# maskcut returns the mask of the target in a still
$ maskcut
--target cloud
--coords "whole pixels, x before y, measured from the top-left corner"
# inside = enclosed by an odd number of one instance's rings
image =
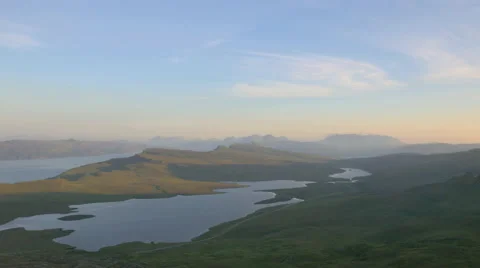
[[[459,82],[467,80],[475,80],[480,79],[480,62],[476,62],[474,58],[464,55],[460,52],[443,44],[443,42],[435,41],[423,40],[409,47],[406,51],[406,53],[426,66],[426,72],[423,77],[428,82]]]
[[[421,51],[420,54],[421,59],[425,61],[429,69],[429,71],[425,78],[430,81],[459,80],[463,80],[480,79],[480,66],[473,65],[468,63],[463,59],[447,51],[431,49],[426,51]]]
[[[411,57],[425,67],[425,73],[421,75],[424,81],[433,83],[442,82],[450,82],[459,83],[476,80],[480,80],[480,49],[478,45],[480,42],[480,32],[472,27],[454,25],[451,29],[435,33],[413,36],[407,32],[402,39],[390,45],[392,48]]]
[[[247,67],[255,70],[259,73],[265,76],[272,76],[276,79],[260,79],[264,82],[250,83],[237,83],[232,89],[235,96],[266,97],[322,97],[340,95],[352,95],[367,91],[377,91],[398,88],[404,84],[389,78],[388,74],[379,67],[369,63],[341,58],[313,55],[305,55],[297,56],[259,52],[247,52],[249,58]]]
[[[0,47],[15,48],[21,48],[36,47],[42,44],[32,36],[33,28],[26,25],[15,23],[5,20],[0,20]]]
[[[226,40],[224,39],[214,39],[216,40],[211,40],[207,42],[204,44],[205,48],[212,48],[217,47],[226,42]]]

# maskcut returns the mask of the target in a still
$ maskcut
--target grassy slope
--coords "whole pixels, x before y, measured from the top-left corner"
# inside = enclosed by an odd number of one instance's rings
[[[291,189],[292,193],[306,201],[271,213],[275,208],[266,209],[249,216],[251,220],[244,222],[220,237],[207,241],[147,254],[133,254],[138,250],[144,250],[161,246],[137,243],[131,243],[105,249],[97,253],[79,253],[72,255],[55,251],[56,256],[62,256],[73,263],[80,258],[86,261],[100,261],[107,256],[120,261],[140,264],[145,267],[307,267],[478,267],[480,263],[480,232],[478,228],[480,221],[480,186],[478,177],[457,179],[446,183],[429,185],[415,188],[402,193],[385,195],[366,193],[353,184],[314,184],[302,189]],[[235,224],[239,220],[214,227],[204,238],[217,234]],[[25,254],[24,257],[33,258],[36,254]]]
[[[268,210],[249,216],[254,217],[221,237],[210,241],[148,254],[136,256],[137,260],[148,263],[150,267],[478,267],[480,263],[480,232],[478,228],[480,221],[480,186],[478,177],[472,185],[472,179],[467,179],[462,183],[447,183],[424,186],[394,195],[367,194],[351,185],[322,185],[331,189],[319,189],[323,186],[312,185],[296,194],[306,202],[268,214]],[[236,222],[216,226],[206,237],[219,233]],[[265,212],[265,217],[257,215]]]
[[[336,161],[335,166],[340,167],[347,167],[364,169],[374,174],[369,177],[362,178],[366,185],[373,190],[401,191],[413,187],[433,183],[443,182],[454,176],[467,172],[480,173],[480,150],[471,150],[471,151],[447,154],[427,155],[403,154],[361,159],[353,159]]]

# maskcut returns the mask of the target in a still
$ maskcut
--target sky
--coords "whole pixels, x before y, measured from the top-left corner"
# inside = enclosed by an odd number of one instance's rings
[[[62,0],[0,0],[0,137],[20,136],[100,140],[115,139],[143,140],[156,136],[182,136],[192,138],[213,138],[259,134],[270,134],[302,140],[318,140],[329,134],[350,133],[391,135],[412,143],[437,141],[457,143],[480,142],[480,2],[467,0],[391,0],[340,1],[312,0],[246,0],[242,1],[186,0],[101,0],[66,1]]]

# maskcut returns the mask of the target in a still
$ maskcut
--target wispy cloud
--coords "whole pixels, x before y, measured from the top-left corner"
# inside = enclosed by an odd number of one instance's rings
[[[26,25],[16,23],[6,20],[0,20],[0,47],[15,48],[25,48],[36,47],[42,44],[32,36],[33,28]]]
[[[471,27],[463,25],[454,25],[451,29],[440,32],[425,34],[421,36],[409,33],[405,33],[401,39],[396,41],[390,45],[392,48],[411,57],[425,67],[425,71],[421,76],[425,82],[453,82],[458,83],[475,80],[480,80],[480,48],[478,45],[480,42],[480,31]]]
[[[434,41],[424,41],[407,51],[408,54],[425,64],[427,71],[424,77],[426,81],[434,82],[451,81],[461,82],[467,80],[475,80],[480,79],[480,64],[476,62],[474,58],[468,58],[453,50]]]
[[[213,39],[215,40],[211,40],[205,43],[204,46],[206,48],[212,48],[217,47],[225,43],[227,41],[224,39]]]
[[[248,57],[254,57],[254,63],[251,67],[259,71],[268,70],[277,78],[276,80],[266,79],[261,79],[262,82],[246,83],[237,83],[232,89],[235,95],[239,96],[262,97],[322,97],[334,95],[350,95],[362,92],[384,90],[401,87],[403,84],[390,78],[384,70],[374,64],[348,59],[315,55],[289,55],[259,52],[247,52]]]

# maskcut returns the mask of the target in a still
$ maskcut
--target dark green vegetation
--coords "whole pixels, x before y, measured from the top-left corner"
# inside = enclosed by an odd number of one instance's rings
[[[233,181],[249,175],[256,180],[286,178],[285,173],[293,179],[311,178],[318,182],[305,188],[277,190],[275,200],[287,200],[293,197],[304,199],[304,202],[279,208],[275,207],[259,211],[245,218],[216,226],[190,244],[179,245],[130,243],[103,249],[98,254],[73,251],[55,244],[41,246],[46,249],[34,254],[19,246],[19,251],[10,262],[40,262],[47,263],[46,267],[77,267],[82,262],[91,265],[87,267],[163,267],[353,267],[480,267],[480,175],[480,150],[461,153],[425,156],[411,155],[397,155],[371,159],[355,159],[322,163],[293,163],[286,161],[264,161],[256,166],[248,161],[244,152],[235,159],[243,159],[237,164],[231,163],[222,151],[222,162],[215,160],[218,155],[204,155],[191,152],[183,154],[177,151],[154,151],[149,153],[151,159],[157,160],[168,158],[168,173],[183,179],[201,179],[217,181],[227,175]],[[374,174],[354,184],[327,184],[329,171],[337,172],[339,167],[362,168]],[[20,237],[28,236],[34,244],[46,243],[44,239],[63,234],[48,231],[35,233],[15,230]],[[10,241],[14,236],[0,237],[0,242],[16,244]],[[160,249],[150,253],[145,252],[153,249]]]
[[[118,255],[100,254],[86,254],[85,252],[77,251],[68,246],[55,243],[50,240],[57,237],[69,234],[70,231],[53,230],[43,231],[26,231],[22,229],[14,229],[0,232],[0,268],[51,268],[98,268],[102,267],[125,268],[129,267],[133,268],[144,267],[129,261],[124,258],[117,258]]]
[[[330,161],[326,163],[288,163],[278,166],[253,164],[245,165],[225,165],[169,164],[168,168],[171,173],[178,177],[189,180],[207,180],[224,181],[226,177],[230,181],[248,180],[255,181],[278,179],[290,179],[308,181],[316,181],[324,179],[330,174],[339,172],[339,168],[360,168],[373,174],[368,177],[359,178],[364,182],[361,187],[366,190],[378,192],[393,191],[401,191],[413,187],[433,183],[444,182],[450,178],[467,172],[480,173],[480,149],[464,152],[445,154],[426,155],[408,154],[400,154],[371,158],[364,158]]]
[[[450,178],[467,172],[480,173],[480,149],[470,151],[447,154],[424,155],[406,154],[389,155],[381,157],[360,159],[342,160],[335,163],[336,166],[339,166],[364,169],[373,174],[369,177],[361,178],[369,188],[377,190],[403,190],[412,187],[431,183],[444,182]]]
[[[43,140],[13,140],[9,141],[0,142],[0,161],[5,160],[14,160],[33,159],[66,157],[83,156],[90,156],[110,154],[135,153],[144,149],[146,147],[142,144],[116,141],[89,141],[67,140],[55,140],[51,141]]]
[[[51,242],[52,239],[61,236],[67,235],[71,233],[71,231],[62,231],[58,229],[45,231],[28,231],[28,232],[23,229],[17,228],[19,229],[12,229],[0,232],[0,249],[1,255],[18,253],[19,252],[26,252],[42,250],[55,251],[64,250],[66,247],[63,245]]]
[[[256,181],[279,180],[315,181],[323,180],[332,174],[342,172],[340,169],[324,163],[315,164],[315,163],[290,163],[282,165],[240,164],[230,165],[184,165],[172,164],[168,166],[169,171],[176,176],[187,180],[214,181]]]
[[[401,193],[384,195],[365,192],[354,184],[347,185],[313,184],[304,189],[285,190],[307,201],[269,213],[274,207],[251,215],[251,220],[244,222],[220,237],[207,241],[147,254],[131,255],[134,260],[147,263],[149,267],[478,267],[480,263],[480,231],[478,227],[480,223],[480,185],[469,175],[446,182],[418,187]],[[240,220],[213,228],[199,240],[214,236]]]
[[[150,253],[140,253],[145,250],[164,247],[169,245],[132,243],[105,249],[97,253],[87,253],[64,251],[61,256],[56,250],[56,256],[76,263],[79,258],[92,263],[102,263],[107,256],[116,261],[129,265],[135,263],[145,267],[478,267],[480,263],[480,232],[478,228],[480,221],[480,186],[477,182],[480,177],[471,175],[457,177],[447,182],[413,188],[401,193],[384,195],[365,192],[354,184],[312,184],[303,189],[290,189],[290,194],[305,199],[305,202],[279,209],[271,208],[259,211],[249,216],[250,220],[242,219],[215,227],[208,233],[199,238],[200,242]],[[227,232],[223,231],[240,221],[244,222]],[[224,234],[211,240],[200,241],[220,233]],[[28,259],[36,255],[30,253]]]
[[[58,220],[67,221],[74,221],[86,219],[92,218],[95,216],[91,215],[68,215],[70,216],[66,216],[58,218]]]

